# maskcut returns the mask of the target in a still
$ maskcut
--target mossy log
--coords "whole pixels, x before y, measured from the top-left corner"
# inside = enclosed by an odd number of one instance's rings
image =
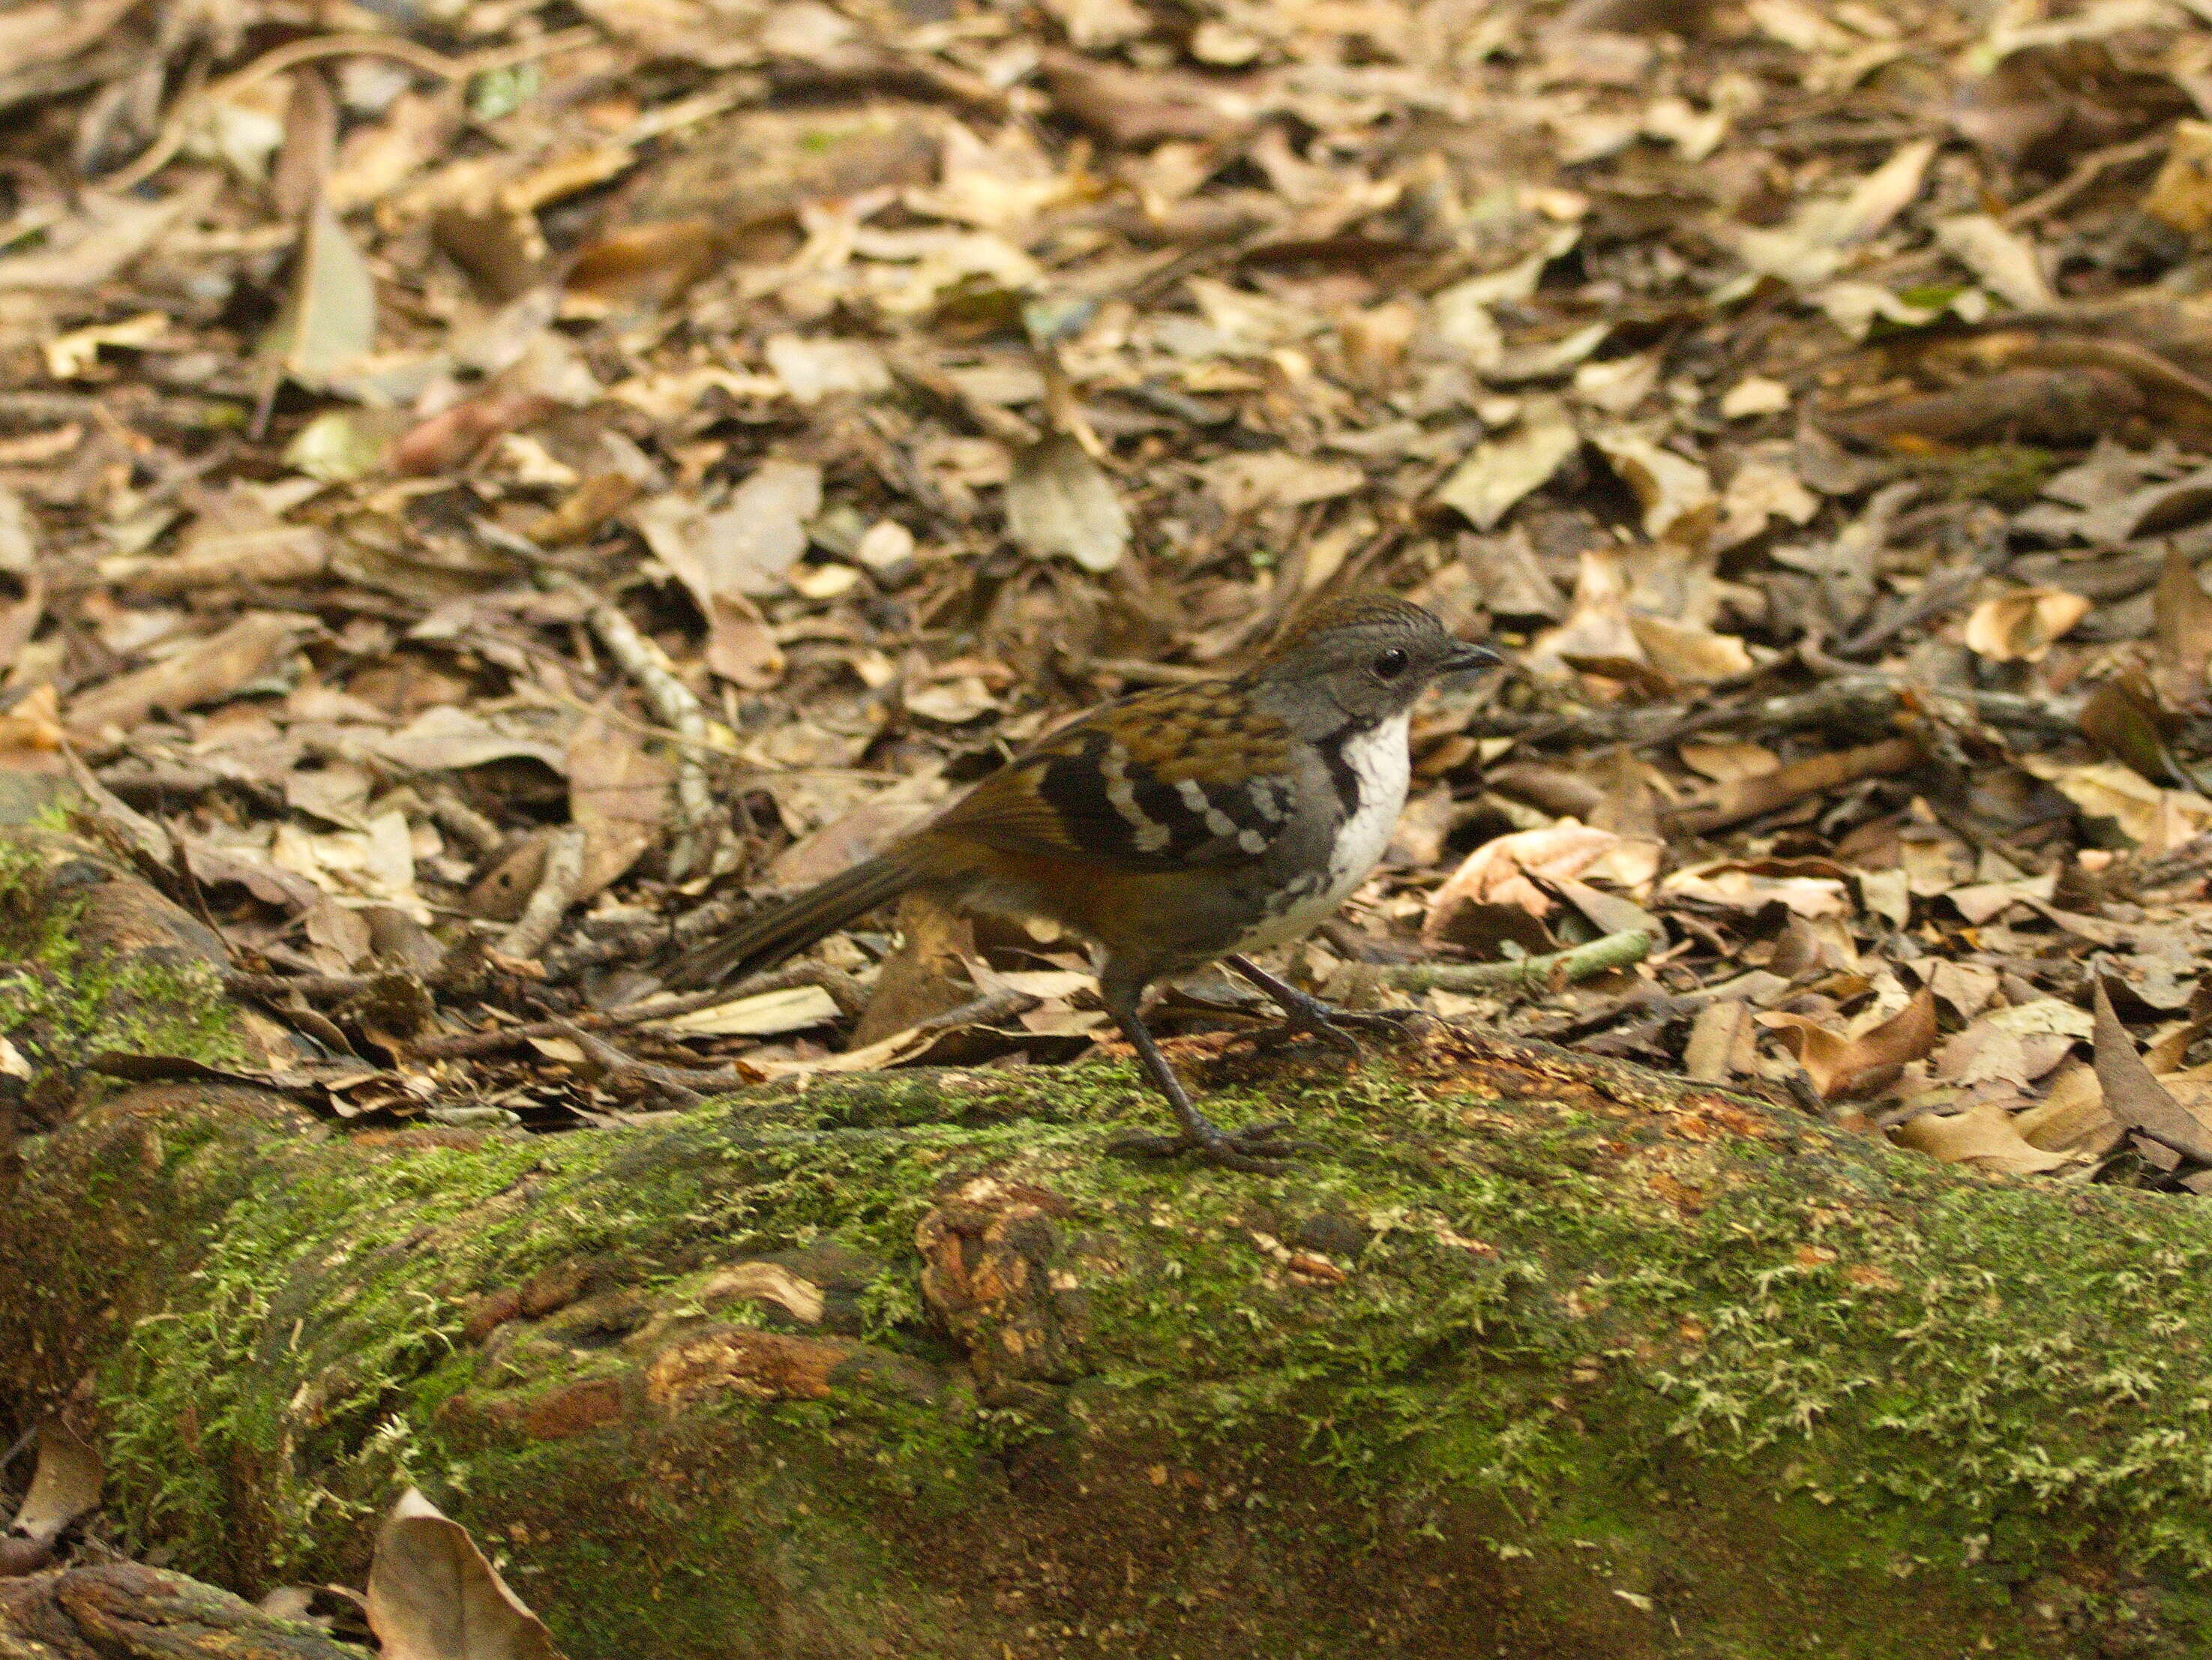
[[[0,1579],[0,1660],[367,1660],[363,1650],[329,1640],[311,1626],[270,1618],[237,1596],[177,1574],[128,1562],[115,1562]]]
[[[13,1195],[0,1208],[0,1434],[73,1395],[108,1460],[106,1526],[178,1567],[251,1596],[283,1580],[362,1581],[376,1513],[410,1480],[473,1529],[576,1660],[1338,1657],[2198,1656],[2212,1644],[2212,1233],[2200,1201],[1964,1175],[1736,1095],[1601,1061],[1441,1029],[1378,1053],[1364,1070],[1195,1039],[1178,1054],[1226,1117],[1291,1116],[1315,1149],[1279,1178],[1121,1159],[1110,1140],[1158,1110],[1123,1066],[854,1075],[748,1094],[647,1127],[535,1138],[426,1128],[344,1134],[268,1090],[179,1081],[129,1089],[19,1143]],[[50,881],[18,869],[12,917],[38,917]],[[187,1006],[164,1030],[206,1030]]]

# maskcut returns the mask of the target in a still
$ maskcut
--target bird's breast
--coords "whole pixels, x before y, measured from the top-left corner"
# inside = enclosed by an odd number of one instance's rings
[[[1298,938],[1333,914],[1371,872],[1387,847],[1407,796],[1410,773],[1407,737],[1410,713],[1403,713],[1376,726],[1321,741],[1323,760],[1335,797],[1321,806],[1333,822],[1331,832],[1316,838],[1318,854],[1297,870],[1278,873],[1282,879],[1270,896],[1265,917],[1236,949],[1256,950]]]

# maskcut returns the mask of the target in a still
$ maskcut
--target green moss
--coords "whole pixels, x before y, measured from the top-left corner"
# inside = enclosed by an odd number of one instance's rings
[[[1368,1071],[1210,1091],[1226,1120],[1295,1115],[1317,1151],[1277,1179],[1102,1157],[1115,1128],[1158,1116],[1125,1069],[1092,1065],[1060,1073],[832,1079],[701,1110],[665,1128],[410,1151],[274,1145],[202,1237],[189,1286],[112,1349],[100,1375],[113,1503],[129,1540],[248,1589],[280,1577],[357,1576],[368,1519],[405,1476],[491,1528],[575,1654],[720,1655],[823,1620],[920,1657],[980,1652],[994,1596],[1028,1558],[1061,1563],[1052,1596],[1139,1632],[1132,1653],[1376,1652],[1382,1602],[1413,1642],[1478,1591],[1496,1629],[1535,1633],[1525,1651],[1603,1654],[1644,1602],[1701,1620],[1711,1655],[1779,1656],[1814,1622],[1836,1654],[1917,1655],[1989,1633],[2018,1653],[2064,1653],[2068,1626],[2020,1626],[2033,1585],[2067,1585],[2068,1618],[2194,1629],[2212,1556],[2212,1243],[2192,1207],[2137,1193],[1985,1182],[1784,1120],[1746,1134],[1689,1136],[1631,1098],[1563,1104]],[[725,1403],[543,1443],[496,1426],[486,1402],[529,1402],[632,1364],[612,1347],[565,1347],[552,1318],[494,1352],[459,1347],[471,1298],[591,1258],[678,1320],[716,1265],[836,1242],[886,1264],[860,1298],[866,1340],[937,1368],[954,1359],[920,1299],[915,1227],[951,1185],[982,1171],[1058,1195],[1057,1262],[1088,1298],[1079,1374],[975,1402],[956,1366],[934,1402],[842,1389],[826,1401]],[[188,1186],[237,1146],[167,1134],[160,1182]],[[1341,1279],[1289,1271],[1323,1222],[1364,1243],[1335,1253]],[[1208,1600],[1233,1582],[1275,1623],[1245,1628]],[[1143,1572],[1094,1560],[1107,1539]]]
[[[35,1070],[66,1069],[103,1050],[179,1055],[215,1063],[238,1058],[234,1012],[213,970],[202,964],[118,954],[80,937],[81,903],[52,891],[50,860],[33,840],[0,837],[0,1035],[15,1044]]]

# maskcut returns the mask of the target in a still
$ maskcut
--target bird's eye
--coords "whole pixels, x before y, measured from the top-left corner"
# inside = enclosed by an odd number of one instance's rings
[[[1378,654],[1371,666],[1372,672],[1379,678],[1384,680],[1395,679],[1407,669],[1410,661],[1408,653],[1402,648],[1393,648]]]

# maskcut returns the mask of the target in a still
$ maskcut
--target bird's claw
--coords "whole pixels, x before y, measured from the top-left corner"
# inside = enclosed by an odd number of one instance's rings
[[[1207,1123],[1198,1128],[1169,1135],[1131,1134],[1117,1139],[1113,1150],[1133,1157],[1170,1158],[1194,1152],[1207,1163],[1250,1174],[1273,1175],[1281,1173],[1293,1157],[1313,1145],[1285,1137],[1291,1122],[1285,1119],[1227,1130]]]
[[[1408,1021],[1418,1017],[1420,1011],[1409,1008],[1355,1012],[1339,1009],[1316,998],[1305,998],[1295,1003],[1283,1002],[1284,1020],[1259,1040],[1266,1048],[1276,1048],[1303,1034],[1338,1047],[1356,1061],[1364,1061],[1365,1051],[1353,1031],[1394,1033],[1401,1032]]]

